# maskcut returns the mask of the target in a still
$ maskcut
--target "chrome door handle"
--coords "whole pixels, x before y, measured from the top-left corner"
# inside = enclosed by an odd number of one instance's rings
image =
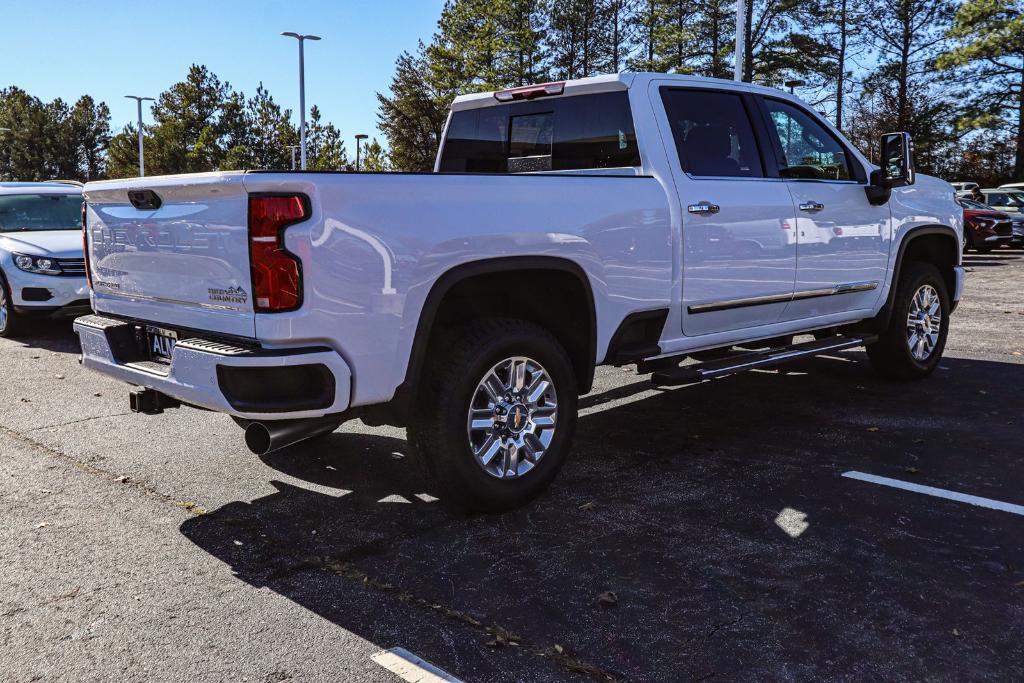
[[[687,208],[688,212],[692,214],[705,215],[710,215],[718,213],[721,210],[719,206],[705,201],[690,205]]]
[[[810,201],[812,202],[804,202],[799,205],[799,209],[802,211],[811,212],[815,212],[823,210],[825,208],[824,205],[818,202]]]

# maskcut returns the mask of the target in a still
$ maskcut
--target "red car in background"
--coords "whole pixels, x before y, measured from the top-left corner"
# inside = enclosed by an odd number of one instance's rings
[[[1013,238],[1012,220],[1009,214],[991,208],[979,202],[964,198],[956,199],[964,209],[964,226],[963,249],[965,253],[970,247],[981,253],[986,253],[997,247],[1010,243]]]

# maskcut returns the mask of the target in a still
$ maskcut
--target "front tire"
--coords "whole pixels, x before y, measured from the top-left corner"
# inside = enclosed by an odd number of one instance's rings
[[[946,284],[938,269],[930,263],[910,261],[902,269],[893,304],[893,308],[888,327],[879,337],[877,342],[867,347],[867,353],[876,371],[888,378],[906,380],[921,379],[932,373],[941,359],[948,334],[950,303]]]
[[[18,335],[22,331],[23,323],[23,317],[14,310],[13,304],[5,278],[0,273],[0,337],[13,337]]]
[[[444,502],[467,511],[501,511],[518,507],[538,495],[548,486],[563,465],[571,445],[577,417],[578,389],[572,363],[558,340],[544,328],[523,320],[494,318],[475,321],[457,331],[442,343],[432,345],[434,355],[408,428],[410,442],[423,458]]]

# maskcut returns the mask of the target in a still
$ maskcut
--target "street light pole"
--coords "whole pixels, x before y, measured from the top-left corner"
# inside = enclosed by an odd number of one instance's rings
[[[746,0],[736,0],[735,52],[734,69],[734,81],[743,81],[746,50],[745,46],[746,4]]]
[[[135,99],[137,103],[138,140],[140,177],[145,177],[143,138],[142,109],[142,101],[154,101],[153,97],[145,97],[130,95],[125,95],[126,98]]]
[[[306,139],[305,112],[304,71],[304,44],[305,40],[312,40],[319,41],[321,38],[315,35],[304,35],[293,32],[282,32],[281,35],[297,39],[299,47],[299,78],[300,100],[300,160],[301,170],[306,170],[307,166]]]
[[[297,147],[296,145],[288,145],[291,155],[291,170],[295,171],[296,167],[296,159],[295,154]]]
[[[356,172],[360,172],[361,152],[361,142],[369,137],[365,134],[357,134],[355,137],[357,145]]]

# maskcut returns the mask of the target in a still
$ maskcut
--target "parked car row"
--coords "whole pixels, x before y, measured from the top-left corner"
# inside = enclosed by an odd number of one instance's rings
[[[974,249],[982,253],[1001,246],[1024,247],[1024,183],[1010,183],[997,188],[980,188],[977,183],[969,182],[953,182],[958,201],[964,208],[965,229],[963,250]]]

